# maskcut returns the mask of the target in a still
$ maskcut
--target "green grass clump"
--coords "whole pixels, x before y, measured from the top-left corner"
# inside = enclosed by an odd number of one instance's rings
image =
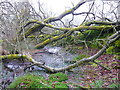
[[[27,75],[26,75],[22,77],[18,77],[15,81],[10,84],[8,88],[52,88],[52,86],[48,85],[47,82],[44,77],[33,75],[29,74]]]
[[[68,80],[68,78],[66,74],[59,72],[60,73],[56,73],[49,76],[49,80],[54,81],[59,81],[59,82],[63,81]]]

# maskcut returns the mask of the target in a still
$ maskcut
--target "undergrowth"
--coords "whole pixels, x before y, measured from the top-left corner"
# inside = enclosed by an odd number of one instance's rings
[[[70,85],[68,84],[64,81],[68,80],[68,76],[66,74],[62,73],[54,73],[56,74],[51,74],[49,77],[49,79],[45,79],[44,77],[31,74],[30,74],[23,76],[19,77],[11,83],[8,87],[9,88],[70,88],[68,86]]]

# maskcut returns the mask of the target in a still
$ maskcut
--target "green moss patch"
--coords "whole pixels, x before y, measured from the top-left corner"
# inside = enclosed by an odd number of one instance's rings
[[[9,88],[68,88],[68,85],[62,81],[68,80],[68,78],[66,74],[62,73],[57,73],[55,74],[51,74],[49,77],[49,79],[45,79],[44,77],[30,74],[16,78],[8,87]]]
[[[30,75],[26,75],[22,77],[18,77],[15,81],[10,84],[8,88],[51,88],[53,87],[49,85],[47,81],[46,81],[44,77],[34,75],[28,74]]]
[[[52,81],[59,81],[59,82],[63,81],[68,80],[68,78],[66,74],[60,72],[60,73],[53,74],[49,76],[49,79]]]

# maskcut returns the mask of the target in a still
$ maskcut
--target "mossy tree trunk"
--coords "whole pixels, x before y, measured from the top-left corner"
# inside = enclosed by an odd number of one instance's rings
[[[109,46],[110,44],[114,42],[120,38],[120,31],[117,32],[109,37],[108,39],[107,37],[106,45],[104,45],[104,47],[95,54],[93,56],[86,58],[84,58],[80,60],[73,64],[69,65],[65,67],[59,68],[53,68],[49,66],[47,66],[42,63],[35,61],[31,56],[18,54],[13,54],[0,56],[0,60],[5,59],[12,59],[19,58],[23,58],[27,59],[35,65],[36,65],[45,69],[49,71],[50,72],[59,72],[69,70],[79,66],[86,63],[90,62],[94,62],[94,60],[95,60],[103,54]]]
[[[59,33],[59,34],[47,39],[42,42],[35,45],[35,48],[42,48],[48,44],[52,42],[57,41],[68,36],[72,34],[73,32],[78,31],[82,33],[85,31],[90,30],[102,30],[100,31],[106,30],[104,31],[110,30],[114,30],[115,34],[106,39],[106,45],[104,45],[102,49],[94,55],[88,58],[83,58],[83,59],[78,61],[75,63],[65,67],[59,68],[53,68],[45,65],[41,63],[36,61],[29,55],[16,54],[2,55],[0,56],[0,60],[7,59],[22,58],[27,59],[34,64],[47,70],[51,72],[58,72],[68,70],[76,67],[84,63],[88,62],[92,62],[104,53],[105,51],[109,46],[112,43],[120,38],[120,22],[111,22],[101,21],[97,21],[85,22],[75,27],[71,28],[57,27],[49,23],[57,21],[61,21],[62,18],[70,14],[74,16],[77,15],[74,11],[76,10],[82,5],[88,1],[89,0],[82,0],[76,5],[72,8],[64,12],[58,16],[56,17],[51,17],[46,19],[42,22],[43,21],[32,20],[27,23],[21,30],[20,32],[19,30],[18,36],[19,37],[15,38],[15,42],[17,42],[17,40],[21,41],[25,38],[28,38],[28,36],[38,31],[41,32],[42,35],[43,31],[42,31],[44,28],[45,27],[51,28],[55,30],[58,30],[63,33]],[[27,29],[25,28],[30,25],[33,24],[35,24],[34,25]],[[88,14],[85,16],[89,16],[87,15],[92,13],[89,12],[85,13]]]

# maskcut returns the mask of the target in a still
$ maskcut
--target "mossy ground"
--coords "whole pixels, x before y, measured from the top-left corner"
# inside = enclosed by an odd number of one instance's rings
[[[65,82],[67,79],[68,81],[68,76],[66,74],[62,73],[54,73],[56,74],[51,74],[49,77],[49,79],[45,79],[44,77],[31,74],[26,75],[21,77],[19,77],[11,83],[8,87],[9,88],[68,88],[68,86]]]
[[[51,86],[47,84],[49,82],[45,81],[45,77],[44,79],[43,77],[30,74],[27,75],[23,76],[24,77],[19,77],[7,87],[10,88],[53,88]],[[44,81],[44,82],[43,83],[43,81]]]
[[[68,79],[67,75],[66,75],[62,73],[55,73],[57,74],[53,74],[49,76],[49,80],[54,81],[60,81],[58,82],[64,81]]]

